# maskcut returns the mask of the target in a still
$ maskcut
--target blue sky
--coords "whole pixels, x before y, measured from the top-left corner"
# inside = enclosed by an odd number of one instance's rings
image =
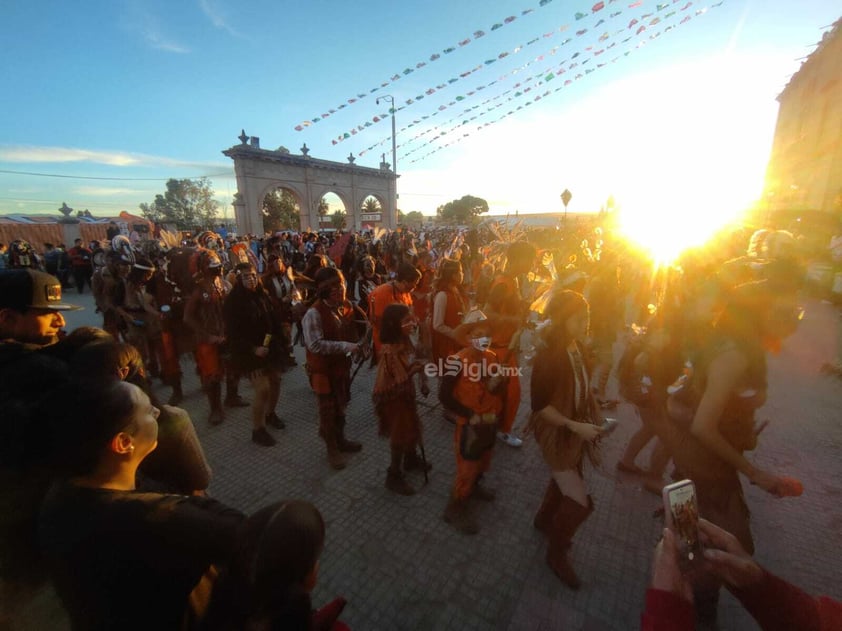
[[[31,2],[3,2],[0,17],[6,26],[0,49],[0,70],[6,85],[0,120],[0,170],[75,177],[49,177],[0,172],[0,213],[52,212],[63,202],[101,215],[133,210],[164,190],[166,178],[209,176],[225,210],[236,188],[231,163],[220,151],[236,143],[241,129],[260,137],[262,148],[288,147],[295,154],[305,141],[314,157],[342,161],[353,151],[361,165],[377,166],[383,151],[390,160],[390,121],[370,122],[388,107],[374,104],[376,96],[389,93],[397,101],[399,208],[433,213],[437,205],[469,193],[489,200],[493,212],[560,211],[559,193],[566,187],[574,193],[570,211],[597,210],[609,194],[630,206],[649,204],[667,208],[688,191],[708,202],[712,191],[731,207],[758,195],[774,129],[777,93],[839,15],[839,4],[825,0],[727,0],[714,7],[711,1],[607,1],[595,12],[595,1],[539,0],[311,1],[228,0]],[[335,146],[331,141],[367,122],[372,124]],[[296,132],[294,127],[333,109],[335,113]],[[432,150],[466,133],[461,141],[431,154]],[[481,112],[481,117],[454,130],[455,124]]]

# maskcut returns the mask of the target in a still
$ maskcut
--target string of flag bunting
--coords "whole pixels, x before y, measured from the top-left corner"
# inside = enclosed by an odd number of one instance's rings
[[[535,37],[509,50],[502,51],[495,56],[443,82],[428,88],[413,98],[407,99],[402,106],[395,108],[395,112],[399,112],[414,104],[436,93],[457,83],[503,59],[539,42],[556,36],[567,31],[570,25],[564,24],[558,28]],[[393,111],[390,109],[354,126],[340,134],[330,142],[335,145],[352,137],[387,118]],[[617,35],[631,29],[636,25],[651,18],[650,26],[657,24],[662,19],[655,14],[671,7],[669,3],[656,4],[655,10],[632,18],[627,27],[613,33]],[[511,75],[521,71],[533,63],[541,61],[548,55],[554,55],[561,47],[573,41],[573,37],[569,37],[560,44],[545,52],[526,64],[507,73]],[[493,81],[486,85],[478,86],[464,96],[457,97],[457,101],[461,101],[479,91],[494,85],[498,81]],[[604,3],[598,3],[592,7],[592,16],[603,9]],[[623,16],[623,10],[617,10],[610,13],[609,20]],[[588,32],[588,27],[575,30],[575,37],[581,37]],[[639,0],[629,5],[630,9],[641,8],[645,3]],[[578,11],[573,17],[577,21],[590,16]],[[606,31],[599,38],[600,43],[606,41],[612,36]],[[597,28],[606,23],[606,19],[602,18],[592,28]],[[693,3],[684,0],[685,4],[680,10],[686,10]],[[666,20],[677,12],[671,11],[662,18]],[[682,0],[672,0],[673,5]],[[585,51],[579,50],[576,54],[581,54]],[[642,23],[638,30],[645,28]],[[372,149],[375,145],[363,151]]]
[[[397,73],[366,92],[361,92],[321,114],[298,124],[294,129],[300,131],[318,122],[372,94],[427,66],[442,58],[443,55],[450,55],[458,50],[467,46],[472,42],[485,36],[486,32],[478,28],[470,35],[465,37],[458,42],[432,54],[425,58]],[[534,12],[536,8],[529,8],[520,11],[519,15],[511,15],[494,24],[489,28],[489,32],[495,32],[518,19]],[[543,8],[554,0],[539,0],[538,8]],[[610,3],[617,0],[609,0]],[[605,5],[601,2],[597,4]]]
[[[621,42],[613,41],[595,50],[593,45],[572,53],[572,56],[553,66],[548,66],[521,80],[510,89],[477,105],[465,109],[453,118],[439,126],[429,127],[424,131],[403,142],[399,147],[408,145],[414,141],[436,131],[469,113],[489,103],[497,100],[521,88],[524,94],[530,92],[533,88],[527,87],[530,81],[540,78],[546,82],[574,68],[588,64],[591,60],[607,52],[619,44],[625,44],[635,36],[641,35],[647,28],[646,24],[641,24],[630,35],[628,31],[640,22],[636,17],[624,28],[616,31],[612,34],[606,31],[599,38],[599,43],[603,44],[619,34],[629,34]],[[399,130],[401,134],[411,128],[437,116],[456,104],[464,104],[468,97],[520,73],[528,67],[553,55],[567,42],[560,45],[501,76],[488,84],[478,86],[464,95],[460,95],[446,104],[441,105],[431,113],[417,118]],[[669,19],[682,11],[686,11],[694,3],[685,1],[684,6],[661,17],[653,17],[648,24],[651,27]],[[359,151],[360,156],[388,141],[389,136]],[[581,56],[591,51],[593,57],[587,58]],[[568,60],[572,62],[568,68],[564,67]],[[417,150],[404,153],[405,157]],[[649,13],[646,18],[652,17]]]
[[[667,25],[663,30],[648,34],[648,38],[640,42],[632,49],[606,63],[602,63],[577,74],[574,78],[565,80],[564,84],[550,90],[546,90],[525,103],[517,106],[497,118],[476,127],[475,132],[480,131],[499,122],[504,119],[559,91],[596,70],[627,56],[644,45],[678,26],[686,23],[694,17],[698,17],[706,13],[710,9],[717,8],[723,4],[725,0],[721,0],[716,3],[698,10],[692,15],[687,15],[676,25]],[[412,164],[422,161],[435,153],[460,142],[472,134],[466,133],[453,137],[452,132],[500,108],[509,102],[526,96],[527,91],[525,90],[516,97],[511,97],[504,102],[496,105],[462,122],[449,131],[439,135],[412,151],[413,153],[421,148],[430,146],[434,143],[448,136],[449,142],[436,147],[430,151],[409,161],[408,164]],[[642,35],[646,29],[638,28],[636,35]],[[544,85],[546,81],[536,83],[536,88]]]

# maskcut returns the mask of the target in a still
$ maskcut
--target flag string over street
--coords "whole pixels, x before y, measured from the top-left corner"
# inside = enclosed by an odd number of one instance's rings
[[[551,31],[545,32],[513,47],[502,51],[480,62],[475,66],[436,84],[429,86],[413,98],[406,99],[403,106],[395,108],[395,112],[400,112],[421,101],[436,94],[512,55],[516,55],[531,46],[545,40],[553,38],[569,30],[571,24],[565,23]],[[611,34],[606,30],[598,37],[597,44],[590,44],[586,42],[577,49],[571,59],[592,51],[599,45],[614,37],[631,32],[639,36],[649,27],[654,26],[693,6],[693,2],[685,0],[684,5],[660,17],[653,15],[673,6],[669,4],[658,4],[654,12],[642,13],[637,17],[633,17],[627,26],[617,29]],[[531,65],[543,61],[546,57],[554,55],[564,46],[574,41],[572,37],[568,37],[562,43],[551,48],[524,64],[513,68],[487,84],[477,86],[466,93],[459,95],[445,105],[440,105],[432,113],[422,116],[400,130],[402,132],[436,115],[447,108],[464,101],[510,76],[514,76]],[[344,131],[330,142],[335,145],[348,139],[387,118],[390,112],[383,112]],[[388,139],[384,139],[359,152],[359,156],[376,147],[385,143]],[[588,28],[580,28],[575,31],[575,37],[580,38],[588,33]],[[610,14],[609,20],[620,21],[615,19],[622,15],[624,11],[616,11]],[[613,47],[610,43],[607,47],[596,50],[593,54],[597,56]],[[592,28],[597,28],[609,22],[602,18]],[[629,8],[642,8],[644,2],[634,2]],[[578,20],[588,16],[578,12],[574,18]],[[537,74],[547,75],[549,68]],[[677,4],[681,0],[674,0],[673,4]],[[631,35],[622,41],[629,41]],[[595,12],[599,10],[595,4]],[[649,20],[648,24],[641,23]],[[532,77],[523,80],[529,81]]]
[[[563,85],[534,96],[530,93],[569,71],[583,67],[618,45],[616,41],[595,50],[593,45],[578,50],[557,65],[546,66],[520,81],[510,88],[473,106],[463,109],[460,113],[439,125],[429,127],[398,145],[397,149],[404,148],[432,133],[437,134],[426,142],[402,154],[404,158],[432,145],[457,130],[511,102],[531,97],[530,101],[494,120],[476,128],[477,131],[494,124],[531,104],[558,92],[563,88],[610,63],[614,63],[662,35],[723,4],[724,0],[706,7],[702,7],[681,17],[681,13],[694,5],[688,1],[680,10],[668,13],[663,18],[653,17],[646,26],[634,18],[627,28],[618,30],[612,35],[606,31],[599,39],[603,43],[638,26],[634,31],[620,42],[620,46],[638,38],[638,43],[625,49],[619,47],[611,60],[580,71],[572,78],[565,79]],[[567,40],[547,52],[512,70],[487,84],[482,84],[414,120],[400,129],[402,133],[438,115],[457,104],[463,104],[471,98],[496,84],[500,84],[532,65],[554,54],[571,39]],[[345,140],[368,128],[372,124],[368,122],[343,134],[341,138],[334,139],[333,145]],[[419,162],[424,158],[471,135],[465,133],[454,140],[409,162],[411,164]],[[360,151],[358,155],[362,156],[389,141],[388,136]],[[503,97],[508,97],[504,102],[491,105]],[[653,32],[651,27],[662,25],[661,29]],[[475,111],[487,105],[486,109],[479,113]],[[400,106],[396,111],[406,109]],[[378,120],[388,115],[384,113]],[[582,54],[590,55],[583,59]],[[533,86],[528,83],[535,80]]]

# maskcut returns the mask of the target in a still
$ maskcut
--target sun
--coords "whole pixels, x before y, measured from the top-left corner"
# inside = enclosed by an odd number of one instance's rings
[[[707,208],[700,200],[691,200],[677,194],[668,198],[650,195],[644,200],[630,199],[617,210],[617,223],[620,234],[626,239],[646,251],[655,263],[660,266],[670,265],[678,259],[685,250],[704,245],[718,232],[726,226],[739,222],[743,214],[743,206],[737,202],[732,203],[712,204]]]

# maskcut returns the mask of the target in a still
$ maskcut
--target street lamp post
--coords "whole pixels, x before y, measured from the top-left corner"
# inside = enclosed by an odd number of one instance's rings
[[[398,212],[397,205],[397,193],[396,188],[397,184],[396,147],[396,125],[395,116],[394,97],[391,95],[382,95],[376,99],[376,103],[378,106],[381,99],[390,103],[391,127],[392,153],[392,169],[395,179],[395,193],[394,200],[395,204],[394,213],[396,225],[397,225]]]
[[[376,104],[379,105],[380,99],[390,102],[391,125],[392,155],[392,165],[393,173],[397,174],[396,167],[396,128],[395,117],[394,98],[390,95],[382,95],[376,99]]]

